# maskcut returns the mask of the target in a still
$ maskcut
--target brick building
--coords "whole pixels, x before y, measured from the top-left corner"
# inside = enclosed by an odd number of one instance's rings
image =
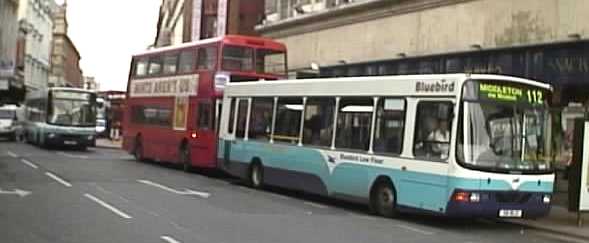
[[[51,74],[49,80],[49,86],[63,86],[83,88],[84,86],[84,80],[82,71],[79,64],[81,57],[75,45],[67,34],[68,25],[66,15],[67,3],[65,1],[63,5],[59,6],[54,16],[55,25],[53,31],[53,44],[51,54]]]
[[[264,0],[162,0],[157,30],[157,34],[154,46],[166,46],[171,45],[228,34],[257,35],[254,29],[256,24],[260,24],[264,16]]]

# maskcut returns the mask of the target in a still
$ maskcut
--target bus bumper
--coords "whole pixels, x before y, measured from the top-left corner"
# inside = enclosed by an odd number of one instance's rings
[[[455,191],[446,209],[446,214],[451,217],[468,217],[491,218],[539,218],[545,216],[550,212],[551,204],[550,202],[552,197],[551,193],[541,192],[498,191]],[[457,193],[461,193],[463,196],[457,196]],[[467,195],[467,199],[462,197]]]
[[[73,146],[90,147],[95,146],[95,135],[80,135],[66,134],[52,133],[48,133],[44,135],[46,144],[53,145],[58,145]]]

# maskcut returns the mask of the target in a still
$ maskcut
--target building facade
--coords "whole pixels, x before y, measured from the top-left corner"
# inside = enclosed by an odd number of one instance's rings
[[[18,14],[19,0],[0,0],[0,28],[0,104],[5,103],[17,103],[23,100],[24,96],[24,86],[22,78],[22,74],[17,68],[17,51],[18,29]]]
[[[74,43],[69,37],[67,33],[68,29],[68,24],[66,15],[67,11],[67,1],[62,5],[57,7],[54,16],[54,20],[55,24],[53,30],[53,39],[51,53],[51,65],[49,82],[49,86],[56,87],[71,87],[84,88],[84,80],[83,73],[80,67],[80,62],[81,56]]]
[[[179,44],[196,40],[210,38],[227,34],[258,35],[255,31],[255,25],[260,23],[264,17],[264,0],[162,0],[157,28],[157,34],[154,46],[159,47]]]
[[[589,1],[581,0],[560,1],[556,0],[420,0],[387,1],[379,0],[267,0],[267,21],[256,28],[262,35],[274,38],[285,43],[289,50],[289,67],[293,72],[309,70],[311,65],[320,66],[323,76],[341,76],[457,72],[479,72],[508,74],[533,78],[553,84],[556,88],[555,102],[564,106],[570,102],[584,102],[589,100],[589,63],[587,39],[589,35],[589,11]]]
[[[19,27],[24,36],[24,81],[28,90],[46,89],[49,75],[50,61],[50,53],[52,37],[53,20],[51,8],[55,4],[53,0],[20,0],[19,11]]]

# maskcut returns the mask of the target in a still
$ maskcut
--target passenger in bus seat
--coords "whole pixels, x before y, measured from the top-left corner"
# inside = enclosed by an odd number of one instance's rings
[[[450,136],[448,126],[448,122],[444,119],[439,119],[437,123],[437,128],[432,131],[428,136],[427,140],[431,142],[431,149],[434,154],[442,159],[447,159],[449,152],[449,148]]]

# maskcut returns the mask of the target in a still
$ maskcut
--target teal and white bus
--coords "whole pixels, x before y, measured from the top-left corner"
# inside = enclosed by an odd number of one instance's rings
[[[85,149],[89,146],[95,146],[96,122],[96,94],[92,91],[74,88],[50,88],[45,90],[33,92],[27,95],[25,115],[26,118],[24,131],[26,141],[44,147],[65,145]]]
[[[218,161],[220,168],[249,182],[254,187],[275,186],[369,204],[372,210],[381,215],[390,217],[399,212],[417,211],[459,217],[502,217],[537,218],[549,213],[555,175],[550,162],[551,119],[548,112],[548,102],[552,88],[547,84],[519,78],[495,75],[444,74],[440,75],[424,75],[344,78],[280,81],[261,81],[228,84],[225,88],[219,138]]]

